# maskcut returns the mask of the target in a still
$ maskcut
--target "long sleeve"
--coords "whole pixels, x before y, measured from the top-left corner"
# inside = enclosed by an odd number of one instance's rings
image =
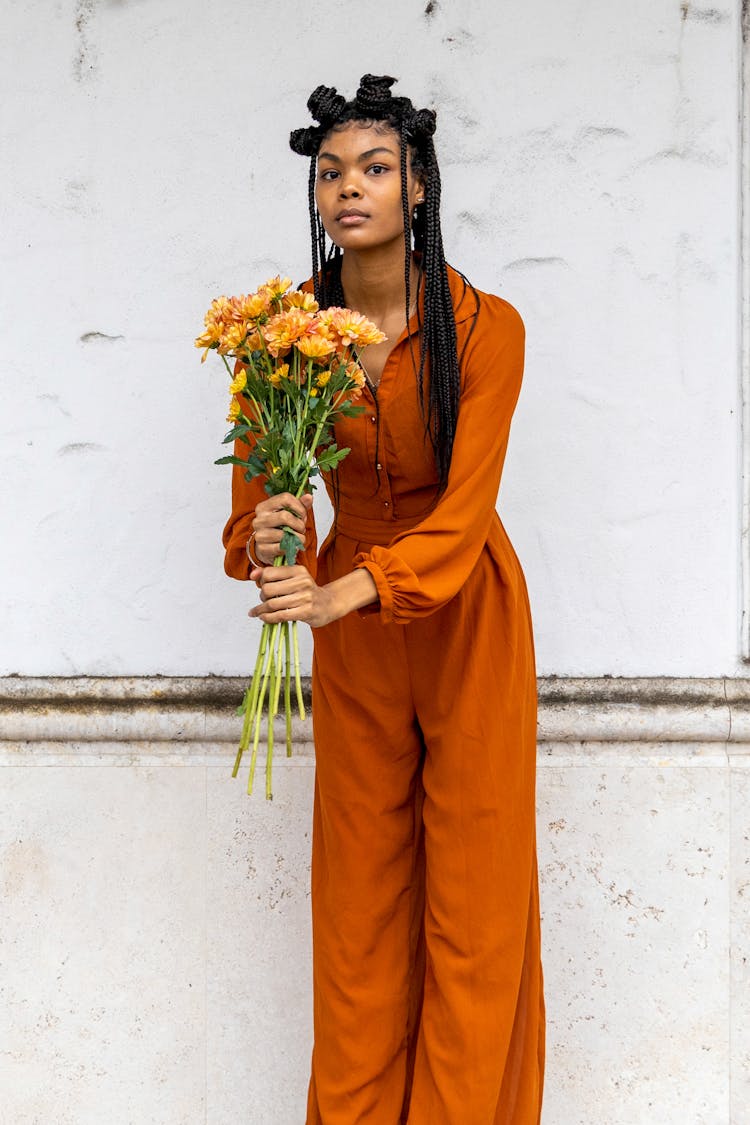
[[[432,511],[414,528],[395,537],[387,547],[376,546],[355,558],[355,567],[365,567],[375,580],[380,602],[380,618],[385,622],[405,623],[412,619],[427,616],[449,601],[467,580],[482,551],[496,515],[495,508],[513,412],[519,395],[523,370],[525,333],[520,315],[504,300],[483,295],[479,316],[464,357],[464,375],[457,427],[447,488]]]

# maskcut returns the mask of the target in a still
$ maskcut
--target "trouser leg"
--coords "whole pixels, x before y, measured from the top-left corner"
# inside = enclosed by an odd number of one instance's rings
[[[539,1125],[544,1055],[544,1019],[535,844],[536,693],[531,639],[525,617],[500,604],[496,613],[481,595],[481,574],[471,590],[408,633],[410,671],[426,749],[423,777],[426,866],[426,976],[408,1125]],[[497,583],[487,576],[487,596],[497,596]],[[427,657],[439,651],[439,662]]]
[[[402,630],[352,615],[317,632],[313,685],[316,761],[312,872],[314,1003],[314,1042],[307,1125],[397,1125],[402,1116],[409,1050],[409,1025],[416,1023],[422,981],[415,972],[422,916],[420,867],[421,825],[419,793],[423,743],[414,718]],[[351,683],[350,668],[356,668],[355,686]]]

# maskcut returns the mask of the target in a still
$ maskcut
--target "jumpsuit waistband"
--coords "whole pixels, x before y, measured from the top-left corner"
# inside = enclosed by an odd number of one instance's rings
[[[418,516],[387,519],[371,518],[355,514],[339,511],[335,521],[336,534],[353,540],[365,542],[372,545],[387,546],[399,533],[413,529],[421,521]]]

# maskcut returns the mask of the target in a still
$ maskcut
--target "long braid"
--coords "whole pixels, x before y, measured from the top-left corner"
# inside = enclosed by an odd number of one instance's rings
[[[320,271],[319,228],[320,223],[315,200],[315,189],[317,170],[317,158],[315,154],[311,156],[308,184],[308,195],[311,241],[311,250],[313,275],[314,295],[317,302],[321,304]]]

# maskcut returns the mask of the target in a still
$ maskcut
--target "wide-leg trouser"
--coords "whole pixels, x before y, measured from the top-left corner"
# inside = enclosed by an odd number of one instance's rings
[[[505,585],[489,552],[485,551],[463,590],[445,608],[405,625],[383,625],[377,617],[353,614],[316,632],[313,678],[316,767],[312,871],[314,986],[314,1043],[306,1125],[539,1125],[544,1064],[544,1010],[535,837],[536,686],[529,611],[524,582]]]

